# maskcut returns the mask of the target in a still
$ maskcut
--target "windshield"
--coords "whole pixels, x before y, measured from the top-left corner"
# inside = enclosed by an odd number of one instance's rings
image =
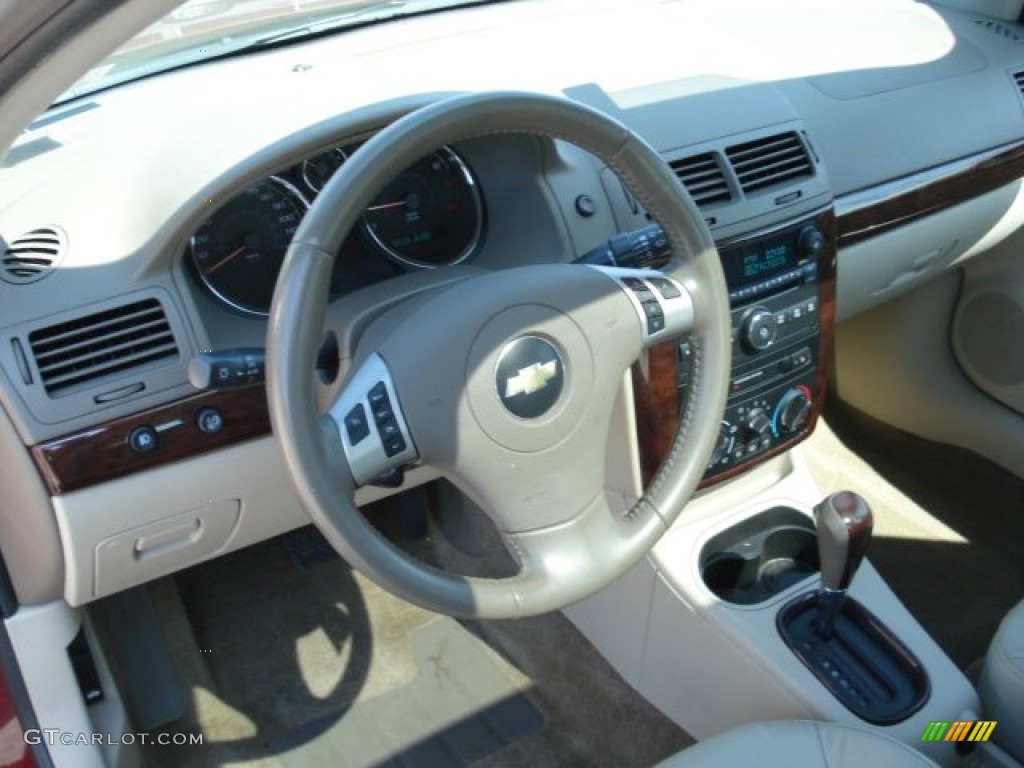
[[[464,5],[480,4],[481,0],[188,0],[159,21],[139,33],[90,70],[59,98],[57,103],[117,84],[195,62],[258,47],[374,22]]]

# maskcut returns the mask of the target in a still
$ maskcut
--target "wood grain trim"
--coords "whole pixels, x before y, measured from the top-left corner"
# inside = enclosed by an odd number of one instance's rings
[[[662,460],[667,454],[679,426],[678,361],[678,349],[675,342],[666,342],[647,349],[631,370],[639,455],[644,488],[649,485]]]
[[[668,452],[679,426],[678,355],[674,342],[651,347],[632,369],[635,414],[641,473],[645,487],[649,484]],[[699,488],[712,486],[729,479],[788,450],[811,434],[822,411],[833,361],[836,283],[836,218],[831,207],[815,216],[815,223],[825,235],[828,246],[819,256],[818,265],[819,336],[818,363],[814,385],[812,409],[805,429],[791,439],[700,483]],[[725,247],[739,241],[730,241]]]
[[[51,494],[57,495],[81,489],[180,460],[189,458],[245,440],[263,436],[271,431],[264,385],[258,384],[236,389],[203,392],[172,404],[155,408],[31,447],[30,452]],[[134,428],[146,425],[157,428],[163,425],[173,425],[159,431],[157,449],[147,454],[136,453],[127,443],[128,435]],[[219,432],[208,434],[201,431],[196,424],[196,414],[203,407],[214,407],[223,415],[224,426]]]
[[[996,189],[1024,177],[1024,142],[1018,142],[960,160],[859,193],[853,193],[837,200],[838,218],[838,244],[841,249]]]

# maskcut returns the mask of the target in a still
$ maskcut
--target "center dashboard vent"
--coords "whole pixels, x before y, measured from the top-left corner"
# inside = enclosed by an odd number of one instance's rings
[[[1008,25],[994,19],[984,18],[977,18],[973,22],[983,29],[993,34],[1011,41],[1019,41],[1022,39],[1019,33],[1014,29]]]
[[[806,148],[797,132],[789,131],[729,147],[726,154],[737,176],[741,188],[746,195],[784,182],[814,175],[814,167]]]
[[[159,361],[177,358],[179,351],[165,311],[157,299],[151,298],[33,331],[29,335],[29,344],[46,392],[51,396],[66,390],[131,369]]]
[[[670,167],[680,180],[698,206],[702,207],[732,200],[732,194],[725,176],[715,153],[709,152],[704,154],[678,159],[669,163]]]

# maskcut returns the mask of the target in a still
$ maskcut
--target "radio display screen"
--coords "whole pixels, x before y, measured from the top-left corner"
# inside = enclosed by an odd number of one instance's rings
[[[787,240],[763,241],[751,247],[741,248],[724,254],[723,266],[728,286],[732,289],[761,282],[797,266],[797,257],[791,244]]]

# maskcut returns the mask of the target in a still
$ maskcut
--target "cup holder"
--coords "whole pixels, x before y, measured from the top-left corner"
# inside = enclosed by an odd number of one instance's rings
[[[816,531],[809,518],[791,507],[776,507],[765,511],[717,535],[708,541],[701,551],[700,564],[703,579],[707,587],[720,598],[730,603],[748,605],[760,603],[819,571]]]

